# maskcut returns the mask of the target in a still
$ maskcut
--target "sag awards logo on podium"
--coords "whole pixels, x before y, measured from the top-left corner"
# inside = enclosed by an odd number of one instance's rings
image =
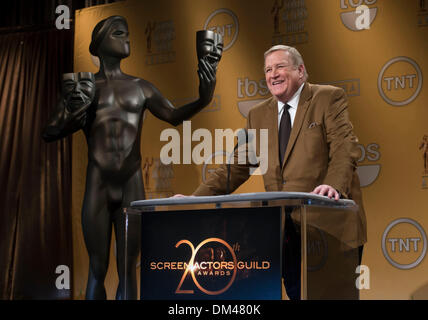
[[[423,77],[421,69],[417,63],[411,58],[403,56],[399,56],[391,59],[382,67],[378,77],[378,91],[384,101],[393,106],[404,106],[409,104],[415,100],[419,94],[422,88]]]
[[[382,238],[382,251],[384,256],[391,265],[399,269],[406,270],[417,267],[425,257],[427,249],[427,237],[425,231],[419,223],[412,219],[408,218],[401,218],[391,222],[384,231]]]
[[[251,270],[269,270],[271,267],[271,262],[266,260],[260,261],[256,260],[246,261],[239,261],[235,252],[240,250],[240,246],[238,242],[232,246],[224,240],[219,238],[207,238],[199,243],[196,247],[190,240],[181,240],[176,243],[175,248],[187,245],[191,251],[190,259],[186,261],[154,261],[150,262],[150,270],[162,272],[173,272],[180,271],[181,276],[177,282],[175,293],[179,295],[186,294],[194,294],[196,288],[205,294],[214,296],[219,295],[227,291],[233,284],[237,277],[246,277]]]
[[[287,43],[286,44],[291,46],[308,42],[308,33],[305,28],[305,21],[308,16],[307,10],[305,4],[305,0],[274,0],[271,10],[271,14],[273,22],[273,26],[272,45]]]
[[[224,8],[219,9],[211,13],[205,22],[204,27],[205,30],[210,30],[222,35],[224,44],[223,52],[229,50],[234,44],[237,40],[239,32],[239,22],[237,17],[235,13],[231,10]]]
[[[145,31],[146,41],[146,60],[145,58],[146,65],[152,65],[175,62],[176,57],[176,53],[174,49],[173,42],[175,39],[175,28],[173,20],[167,20],[165,21],[148,21],[146,25]]]
[[[360,31],[369,29],[377,15],[378,8],[373,6],[378,0],[340,0],[340,6],[341,10],[347,10],[341,12],[340,15],[341,20],[344,26],[353,31]]]

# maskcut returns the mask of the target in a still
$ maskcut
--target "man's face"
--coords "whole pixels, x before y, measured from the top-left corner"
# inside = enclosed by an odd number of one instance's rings
[[[286,103],[291,99],[300,86],[304,81],[304,66],[294,67],[288,52],[281,50],[270,53],[265,60],[265,77],[268,88],[272,95],[276,97],[280,102]]]
[[[71,108],[75,109],[84,105],[88,103],[92,102],[95,95],[95,82],[94,75],[89,72],[81,72],[77,73],[69,73],[63,75],[63,95],[68,104]]]
[[[197,51],[198,59],[204,59],[212,65],[216,69],[221,58],[223,49],[223,40],[221,35],[209,30],[197,31]]]

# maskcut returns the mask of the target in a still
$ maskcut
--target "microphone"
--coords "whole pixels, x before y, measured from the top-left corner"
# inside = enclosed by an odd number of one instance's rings
[[[236,135],[238,139],[238,141],[235,146],[231,154],[229,155],[227,165],[227,175],[226,190],[226,194],[230,194],[230,185],[231,165],[231,159],[234,155],[236,150],[243,144],[247,144],[252,141],[253,137],[253,135],[249,135],[247,129],[245,129],[241,128],[237,133]]]

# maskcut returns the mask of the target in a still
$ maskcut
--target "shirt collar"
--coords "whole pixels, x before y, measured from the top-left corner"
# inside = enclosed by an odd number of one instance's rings
[[[305,83],[303,83],[295,93],[293,96],[287,103],[290,107],[290,108],[297,109],[299,103],[300,97],[303,87]],[[282,113],[281,112],[285,104],[282,102],[278,100],[278,113]]]

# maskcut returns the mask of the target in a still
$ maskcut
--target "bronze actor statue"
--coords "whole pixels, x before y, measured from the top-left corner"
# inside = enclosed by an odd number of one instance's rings
[[[199,81],[199,99],[176,109],[150,82],[123,73],[120,67],[121,60],[130,56],[130,46],[127,20],[120,16],[112,16],[99,22],[93,30],[90,51],[92,55],[100,57],[100,70],[95,75],[83,72],[63,75],[62,97],[57,109],[44,131],[43,138],[47,141],[53,141],[82,129],[86,137],[88,148],[88,161],[85,192],[82,210],[82,224],[84,237],[89,257],[89,273],[85,299],[106,299],[106,292],[104,282],[108,267],[112,228],[114,227],[117,244],[117,262],[119,278],[119,284],[116,294],[116,299],[137,299],[136,266],[140,248],[140,225],[137,217],[131,217],[128,223],[128,237],[127,246],[128,258],[125,271],[125,221],[122,208],[128,206],[133,201],[145,198],[141,164],[140,139],[143,122],[143,113],[147,109],[158,118],[175,126],[190,118],[211,102],[215,88],[216,80],[216,65],[211,65],[212,59],[199,59],[198,69]],[[220,46],[217,45],[217,64],[221,56]]]

